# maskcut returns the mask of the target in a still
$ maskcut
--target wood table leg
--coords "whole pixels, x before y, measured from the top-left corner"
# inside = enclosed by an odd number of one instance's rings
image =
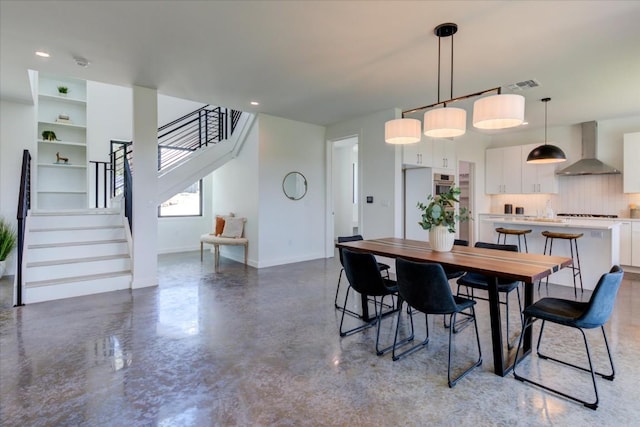
[[[200,244],[200,248],[201,262],[203,262],[203,243],[201,240]]]
[[[219,270],[219,245],[215,244],[214,247],[214,271],[217,273]]]

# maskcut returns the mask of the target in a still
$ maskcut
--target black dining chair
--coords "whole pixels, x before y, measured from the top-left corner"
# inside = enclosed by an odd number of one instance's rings
[[[409,336],[400,342],[381,349],[379,348],[381,320],[383,316],[394,312],[400,305],[399,297],[396,305],[391,304],[392,309],[383,312],[385,296],[393,297],[398,296],[396,282],[382,277],[376,260],[373,254],[367,253],[361,253],[343,249],[344,271],[349,283],[344,300],[344,307],[346,307],[351,289],[366,297],[372,297],[376,317],[370,321],[364,320],[364,324],[348,330],[344,331],[343,327],[346,310],[342,311],[340,326],[340,336],[342,337],[354,334],[372,326],[377,326],[376,341],[376,354],[380,356],[395,348],[396,345],[400,346],[413,340],[413,324],[411,323],[412,330]]]
[[[340,272],[335,295],[334,300],[334,304],[335,308],[342,311],[346,310],[348,315],[349,314],[356,317],[361,317],[358,313],[348,309],[344,306],[338,305],[338,299],[341,281],[342,276],[344,271],[344,265],[342,252],[342,248],[339,248],[338,251],[339,259],[342,266]],[[353,235],[351,236],[338,236],[337,240],[339,244],[340,243],[348,242],[364,240],[362,235]],[[390,266],[387,264],[378,262],[377,264],[380,271],[383,276],[388,279]]]
[[[453,295],[443,268],[440,264],[430,263],[420,263],[398,258],[396,264],[397,285],[399,296],[398,319],[395,338],[397,340],[400,317],[402,310],[402,303],[406,302],[410,307],[425,314],[426,339],[397,355],[395,341],[394,342],[392,357],[394,361],[425,347],[429,341],[428,314],[441,314],[448,315],[450,324],[455,324],[456,315],[466,310],[471,310],[469,315],[474,322],[478,353],[478,360],[454,378],[451,377],[452,341],[453,328],[449,328],[449,340],[447,377],[449,388],[454,387],[458,381],[474,369],[482,364],[482,355],[476,318],[474,309],[475,301]]]
[[[599,400],[595,374],[613,382],[615,374],[614,365],[605,330],[604,325],[609,319],[613,310],[617,293],[623,278],[623,269],[618,266],[613,266],[609,273],[602,274],[588,302],[581,302],[556,298],[543,298],[526,308],[523,313],[525,319],[517,350],[513,373],[517,380],[530,383],[569,399],[578,402],[591,409],[596,410],[598,406]],[[516,370],[518,363],[518,356],[522,343],[522,338],[527,328],[531,327],[537,319],[542,320],[536,351],[540,359],[549,360],[590,373],[595,395],[595,402],[589,402],[518,374]],[[540,349],[544,327],[547,321],[560,325],[577,329],[581,332],[585,345],[589,368],[582,367],[541,353]],[[584,330],[600,327],[604,340],[611,368],[611,374],[603,374],[594,369],[589,346]]]
[[[457,269],[452,267],[443,266],[447,279],[450,280],[458,278],[464,275],[466,271]],[[458,239],[454,239],[454,245],[463,246],[468,246],[469,242],[466,240]],[[443,326],[448,329],[449,325],[446,322],[446,314],[443,318]]]
[[[478,296],[474,293],[474,290],[484,290],[488,291],[489,281],[493,281],[494,277],[489,277],[479,273],[472,272],[468,272],[457,280],[458,288],[457,293],[460,297],[461,286],[467,287],[465,296],[474,299],[488,300],[488,297]],[[522,311],[522,307],[519,289],[520,282],[506,279],[498,279],[498,290],[499,294],[505,294],[505,300],[499,302],[506,306],[506,332],[508,349],[512,349],[514,346],[513,344],[517,338],[516,336],[511,342],[509,339],[509,293],[515,290],[517,294],[519,309],[520,314]],[[483,248],[495,250],[501,250],[518,252],[518,246],[510,244],[506,245],[493,243],[477,242],[475,245],[476,248]],[[520,317],[522,324],[522,317]]]

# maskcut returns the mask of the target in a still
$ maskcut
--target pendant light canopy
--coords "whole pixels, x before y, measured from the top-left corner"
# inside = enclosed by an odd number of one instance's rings
[[[444,23],[434,28],[434,33],[438,38],[438,102],[430,105],[409,110],[403,112],[403,118],[389,121],[385,124],[385,141],[392,144],[408,144],[420,141],[420,132],[419,127],[416,135],[415,125],[416,119],[405,118],[405,115],[425,110],[423,118],[424,132],[426,136],[437,138],[445,138],[461,136],[466,132],[466,125],[467,113],[465,109],[449,107],[450,103],[495,92],[493,96],[482,98],[476,101],[473,108],[473,126],[480,129],[502,129],[521,125],[524,120],[524,110],[525,100],[521,95],[509,94],[502,95],[499,87],[459,97],[453,99],[453,35],[459,30],[456,23]],[[450,100],[440,101],[441,47],[441,40],[446,37],[451,37],[451,53]]]
[[[537,147],[530,152],[525,162],[533,164],[538,164],[557,163],[566,161],[566,154],[558,147],[547,143],[547,104],[552,98],[544,98],[540,100],[545,103],[545,143],[542,145]]]

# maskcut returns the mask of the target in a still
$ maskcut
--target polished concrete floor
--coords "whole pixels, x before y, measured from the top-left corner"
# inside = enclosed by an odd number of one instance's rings
[[[159,287],[76,298],[11,308],[8,279],[2,279],[0,301],[0,425],[5,426],[364,426],[429,425],[460,426],[498,425],[617,426],[638,425],[640,416],[640,281],[637,275],[625,279],[607,329],[618,374],[613,382],[599,379],[600,406],[596,412],[516,381],[511,375],[504,378],[493,375],[487,303],[479,300],[477,306],[484,363],[450,390],[446,382],[447,336],[441,316],[430,318],[431,341],[426,348],[394,363],[389,354],[379,358],[374,351],[375,329],[344,338],[338,336],[339,314],[332,305],[339,266],[336,259],[319,260],[256,270],[222,258],[220,273],[213,273],[211,258],[201,265],[198,252],[159,256]],[[588,398],[590,377],[530,356],[522,365],[522,372],[540,375]],[[545,340],[564,355],[585,362],[577,331],[548,327]],[[473,330],[469,327],[455,337],[456,367],[473,360]],[[598,331],[590,331],[597,367],[606,368],[606,357]],[[394,329],[393,318],[383,319],[382,341],[388,342]],[[573,296],[572,289],[550,286],[553,296]]]

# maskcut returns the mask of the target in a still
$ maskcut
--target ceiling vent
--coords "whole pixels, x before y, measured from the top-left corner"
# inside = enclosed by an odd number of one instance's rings
[[[520,91],[527,90],[533,88],[540,87],[540,83],[537,80],[533,79],[529,79],[531,80],[527,80],[511,84],[507,86],[508,89],[512,91]]]

